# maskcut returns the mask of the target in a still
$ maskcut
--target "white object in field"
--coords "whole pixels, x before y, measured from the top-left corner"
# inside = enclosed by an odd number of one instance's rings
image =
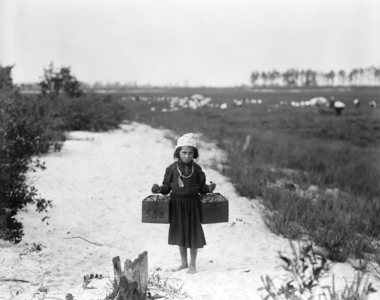
[[[191,99],[198,100],[203,100],[204,98],[204,96],[199,94],[195,94],[191,96]]]
[[[312,106],[317,106],[326,105],[330,102],[324,97],[315,97],[309,100],[309,105]]]
[[[369,102],[369,106],[372,107],[376,107],[377,105],[375,101],[373,100]]]
[[[335,101],[334,103],[334,107],[337,108],[345,108],[345,104],[343,102],[339,101]]]

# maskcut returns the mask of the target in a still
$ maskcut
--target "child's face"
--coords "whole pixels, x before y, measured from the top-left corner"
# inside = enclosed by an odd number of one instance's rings
[[[193,151],[192,147],[184,146],[181,150],[179,154],[180,155],[180,159],[185,163],[188,163],[192,161],[194,154],[194,149]]]

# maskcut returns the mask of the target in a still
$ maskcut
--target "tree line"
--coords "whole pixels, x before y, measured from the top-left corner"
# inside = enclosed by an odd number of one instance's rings
[[[380,67],[371,66],[367,68],[355,68],[350,71],[341,70],[337,71],[331,70],[327,72],[321,72],[310,69],[305,70],[289,69],[283,72],[280,72],[276,70],[268,71],[252,71],[250,78],[250,82],[252,86],[287,86],[291,87],[300,86],[350,86],[357,85],[380,86]]]

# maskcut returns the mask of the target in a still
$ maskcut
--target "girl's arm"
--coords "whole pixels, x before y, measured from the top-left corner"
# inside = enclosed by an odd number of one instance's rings
[[[204,172],[202,171],[201,170],[199,174],[200,190],[200,194],[212,193],[215,190],[216,184],[210,181],[210,185],[207,185],[206,182],[206,177]]]
[[[163,183],[160,188],[160,193],[164,195],[166,195],[170,193],[171,191],[172,171],[172,168],[168,167],[165,172],[164,179],[163,178]]]

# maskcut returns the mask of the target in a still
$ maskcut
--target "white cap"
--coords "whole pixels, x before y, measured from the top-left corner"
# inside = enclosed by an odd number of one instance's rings
[[[335,101],[334,103],[334,107],[337,108],[345,108],[345,104],[344,103],[339,101]]]
[[[192,133],[189,133],[185,134],[178,139],[177,144],[175,148],[176,149],[179,147],[190,146],[196,148],[197,148],[195,135]]]

